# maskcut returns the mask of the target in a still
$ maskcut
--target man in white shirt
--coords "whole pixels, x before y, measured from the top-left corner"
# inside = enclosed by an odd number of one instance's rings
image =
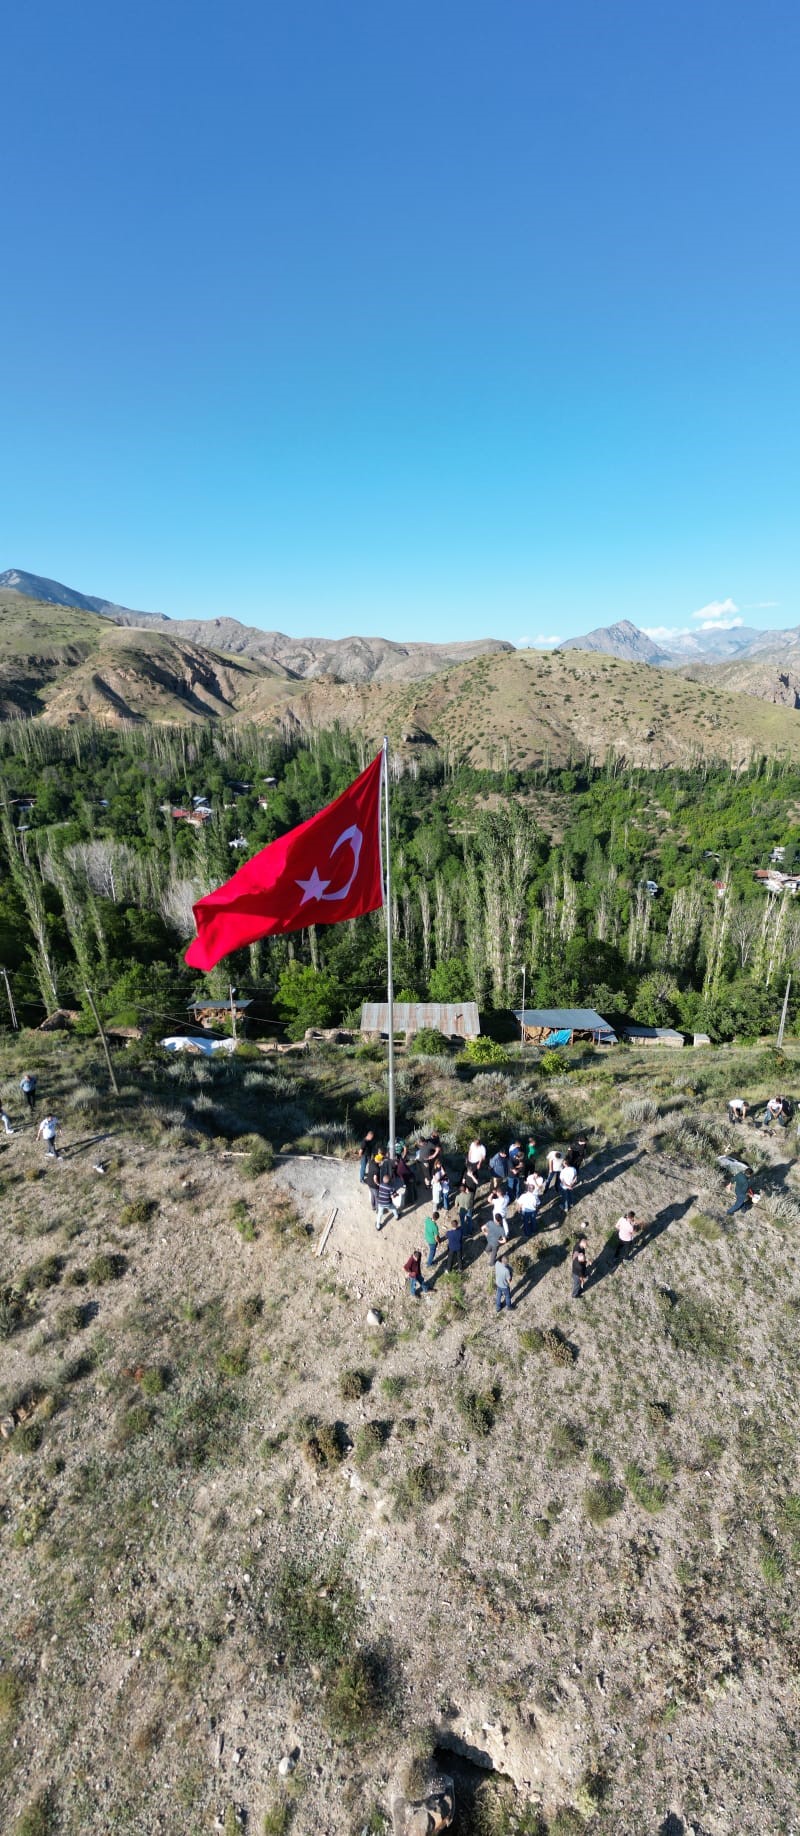
[[[550,1186],[558,1183],[559,1177],[564,1164],[564,1158],[558,1150],[552,1148],[547,1154],[547,1164],[548,1170],[544,1189],[545,1193],[549,1190]]]
[[[522,1233],[524,1237],[529,1237],[533,1234],[536,1218],[540,1204],[540,1192],[527,1184],[517,1203],[517,1210],[522,1219]]]
[[[476,1139],[472,1139],[467,1154],[467,1163],[479,1176],[486,1158],[486,1150],[485,1145]]]
[[[504,1190],[498,1188],[491,1197],[492,1218],[502,1226],[504,1237],[508,1238],[508,1230],[507,1215],[510,1203],[508,1195]]]
[[[637,1221],[634,1211],[630,1211],[618,1219],[616,1227],[617,1233],[617,1241],[615,1249],[615,1262],[629,1257],[631,1252],[630,1247],[642,1227],[641,1221]]]
[[[578,1169],[567,1159],[562,1166],[559,1176],[559,1187],[561,1199],[561,1208],[566,1217],[571,1207],[574,1190],[578,1180]]]

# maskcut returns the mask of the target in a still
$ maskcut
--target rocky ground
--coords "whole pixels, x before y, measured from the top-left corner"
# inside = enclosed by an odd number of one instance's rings
[[[29,1836],[49,1832],[379,1832],[389,1828],[392,1800],[432,1765],[455,1773],[460,1831],[722,1835],[800,1829],[796,1721],[799,1644],[795,1579],[800,1543],[796,1337],[800,1296],[793,1138],[743,1133],[765,1200],[730,1223],[716,1153],[729,1144],[721,1117],[733,1081],[762,1094],[777,1074],[764,1054],[617,1060],[613,1072],[579,1063],[552,1088],[530,1071],[497,1084],[498,1116],[516,1102],[544,1115],[543,1136],[593,1122],[595,1142],[572,1221],[586,1224],[595,1271],[582,1301],[570,1301],[567,1232],[553,1203],[530,1244],[512,1234],[515,1312],[496,1318],[481,1238],[470,1241],[463,1280],[437,1269],[430,1300],[407,1295],[401,1265],[421,1235],[422,1207],[376,1233],[353,1156],[290,1152],[264,1173],[245,1142],[199,1133],[204,1111],[147,1093],[147,1066],[113,1106],[61,1041],[43,1071],[65,1117],[63,1160],[47,1165],[29,1127],[0,1143],[2,1222],[0,1518],[4,1606],[0,1675],[3,1826]],[[488,1113],[490,1083],[456,1092],[452,1077],[422,1066],[418,1109],[473,1107]],[[632,1206],[649,1224],[630,1263],[614,1266],[605,1242],[617,1216]],[[291,1095],[259,1070],[247,1073],[272,1140],[285,1146],[269,1112]],[[349,1080],[380,1079],[367,1060],[346,1063]],[[334,1206],[337,1214],[323,1255],[315,1254]],[[328,1058],[317,1081],[344,1076]]]

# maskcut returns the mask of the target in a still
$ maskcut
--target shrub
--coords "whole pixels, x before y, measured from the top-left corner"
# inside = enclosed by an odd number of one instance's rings
[[[486,1437],[494,1426],[501,1393],[499,1385],[495,1385],[484,1391],[468,1388],[457,1389],[455,1398],[457,1409],[471,1432],[480,1437]]]
[[[369,1421],[357,1429],[355,1444],[355,1457],[358,1465],[366,1465],[383,1447],[385,1435],[382,1425],[375,1421]]]
[[[722,1359],[732,1356],[736,1346],[736,1335],[733,1323],[724,1313],[710,1302],[686,1295],[681,1296],[666,1289],[658,1289],[657,1296],[664,1318],[664,1331],[678,1351]]]
[[[146,1224],[153,1216],[158,1208],[157,1201],[144,1197],[139,1197],[131,1201],[123,1207],[120,1213],[120,1224],[122,1228],[130,1228]]]
[[[36,1795],[22,1812],[14,1825],[13,1836],[49,1836],[54,1827],[54,1810],[52,1794],[49,1788]]]
[[[569,1069],[568,1061],[562,1052],[557,1049],[545,1049],[540,1056],[539,1067],[542,1075],[546,1077],[556,1077],[566,1074]]]
[[[340,1465],[348,1449],[348,1441],[343,1425],[337,1422],[320,1422],[310,1417],[302,1443],[302,1451],[311,1465],[323,1470],[330,1470]]]
[[[551,1463],[557,1466],[562,1466],[579,1457],[585,1449],[585,1435],[577,1422],[567,1420],[555,1423],[548,1453]]]
[[[217,1359],[217,1369],[220,1376],[230,1378],[239,1378],[246,1374],[249,1363],[249,1354],[246,1346],[240,1345],[221,1352]]]
[[[252,1147],[245,1160],[243,1169],[245,1176],[251,1179],[256,1179],[272,1170],[274,1163],[274,1154],[271,1144],[266,1141],[262,1141]]]
[[[229,1215],[232,1223],[243,1239],[249,1242],[255,1241],[257,1233],[248,1207],[245,1201],[241,1199],[236,1199],[230,1204]]]
[[[100,1252],[90,1263],[88,1269],[89,1281],[96,1285],[101,1285],[118,1280],[125,1274],[127,1267],[127,1260],[122,1254],[110,1252]]]
[[[576,1362],[578,1355],[577,1348],[572,1345],[557,1328],[549,1328],[542,1333],[542,1348],[553,1363],[565,1366],[570,1366]]]
[[[19,1289],[7,1281],[0,1289],[0,1338],[9,1338],[23,1326],[28,1326],[31,1315],[31,1305],[26,1294],[21,1294]]]
[[[15,1720],[19,1713],[23,1698],[23,1687],[20,1677],[13,1670],[2,1670],[0,1674],[0,1725],[7,1725]]]
[[[508,1055],[502,1044],[485,1035],[478,1035],[478,1037],[467,1042],[461,1055],[462,1062],[473,1065],[490,1065],[505,1066],[508,1062]]]
[[[601,1525],[621,1510],[624,1502],[624,1492],[609,1480],[605,1480],[584,1490],[583,1499],[584,1509],[589,1520],[596,1525]]]
[[[443,1479],[437,1468],[428,1460],[412,1465],[397,1482],[394,1489],[395,1505],[399,1515],[406,1516],[424,1504],[433,1503],[443,1489]]]
[[[656,1121],[660,1114],[658,1104],[648,1097],[633,1098],[622,1106],[622,1116],[625,1123],[631,1127]]]
[[[647,1478],[641,1467],[635,1463],[630,1463],[625,1469],[625,1481],[633,1497],[647,1512],[656,1513],[663,1509],[667,1501],[667,1494],[665,1486]]]
[[[414,1056],[422,1056],[434,1058],[445,1058],[450,1055],[451,1047],[446,1037],[437,1028],[421,1028],[412,1035],[408,1043],[408,1054]]]
[[[339,1382],[339,1391],[344,1401],[356,1401],[369,1390],[371,1382],[371,1376],[362,1370],[356,1369],[346,1369],[340,1373]]]

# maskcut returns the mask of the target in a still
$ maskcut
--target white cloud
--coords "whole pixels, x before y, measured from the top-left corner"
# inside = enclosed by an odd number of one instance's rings
[[[711,618],[704,620],[700,627],[700,631],[726,631],[742,627],[744,623],[743,617],[733,618]]]
[[[763,601],[761,602],[749,602],[743,609],[750,610],[772,609],[778,607],[781,602],[771,601]]]
[[[656,627],[642,627],[645,635],[656,641],[665,641],[692,635],[690,628],[674,628],[660,626]]]
[[[525,648],[548,649],[559,645],[562,641],[560,635],[544,635],[540,634],[533,637],[526,636],[517,640],[517,648]]]
[[[713,601],[691,614],[694,620],[718,620],[719,618],[737,614],[740,607],[729,597],[722,601]]]

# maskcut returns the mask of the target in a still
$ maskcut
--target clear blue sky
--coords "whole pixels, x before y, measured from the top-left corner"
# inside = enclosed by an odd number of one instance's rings
[[[5,11],[3,27],[0,564],[53,575],[80,589],[181,616],[226,613],[300,634],[378,632],[395,637],[566,636],[623,615],[649,627],[689,626],[697,609],[729,600],[748,624],[800,622],[797,125],[800,31],[796,0],[402,0],[227,0],[137,0],[135,7],[43,0]]]

